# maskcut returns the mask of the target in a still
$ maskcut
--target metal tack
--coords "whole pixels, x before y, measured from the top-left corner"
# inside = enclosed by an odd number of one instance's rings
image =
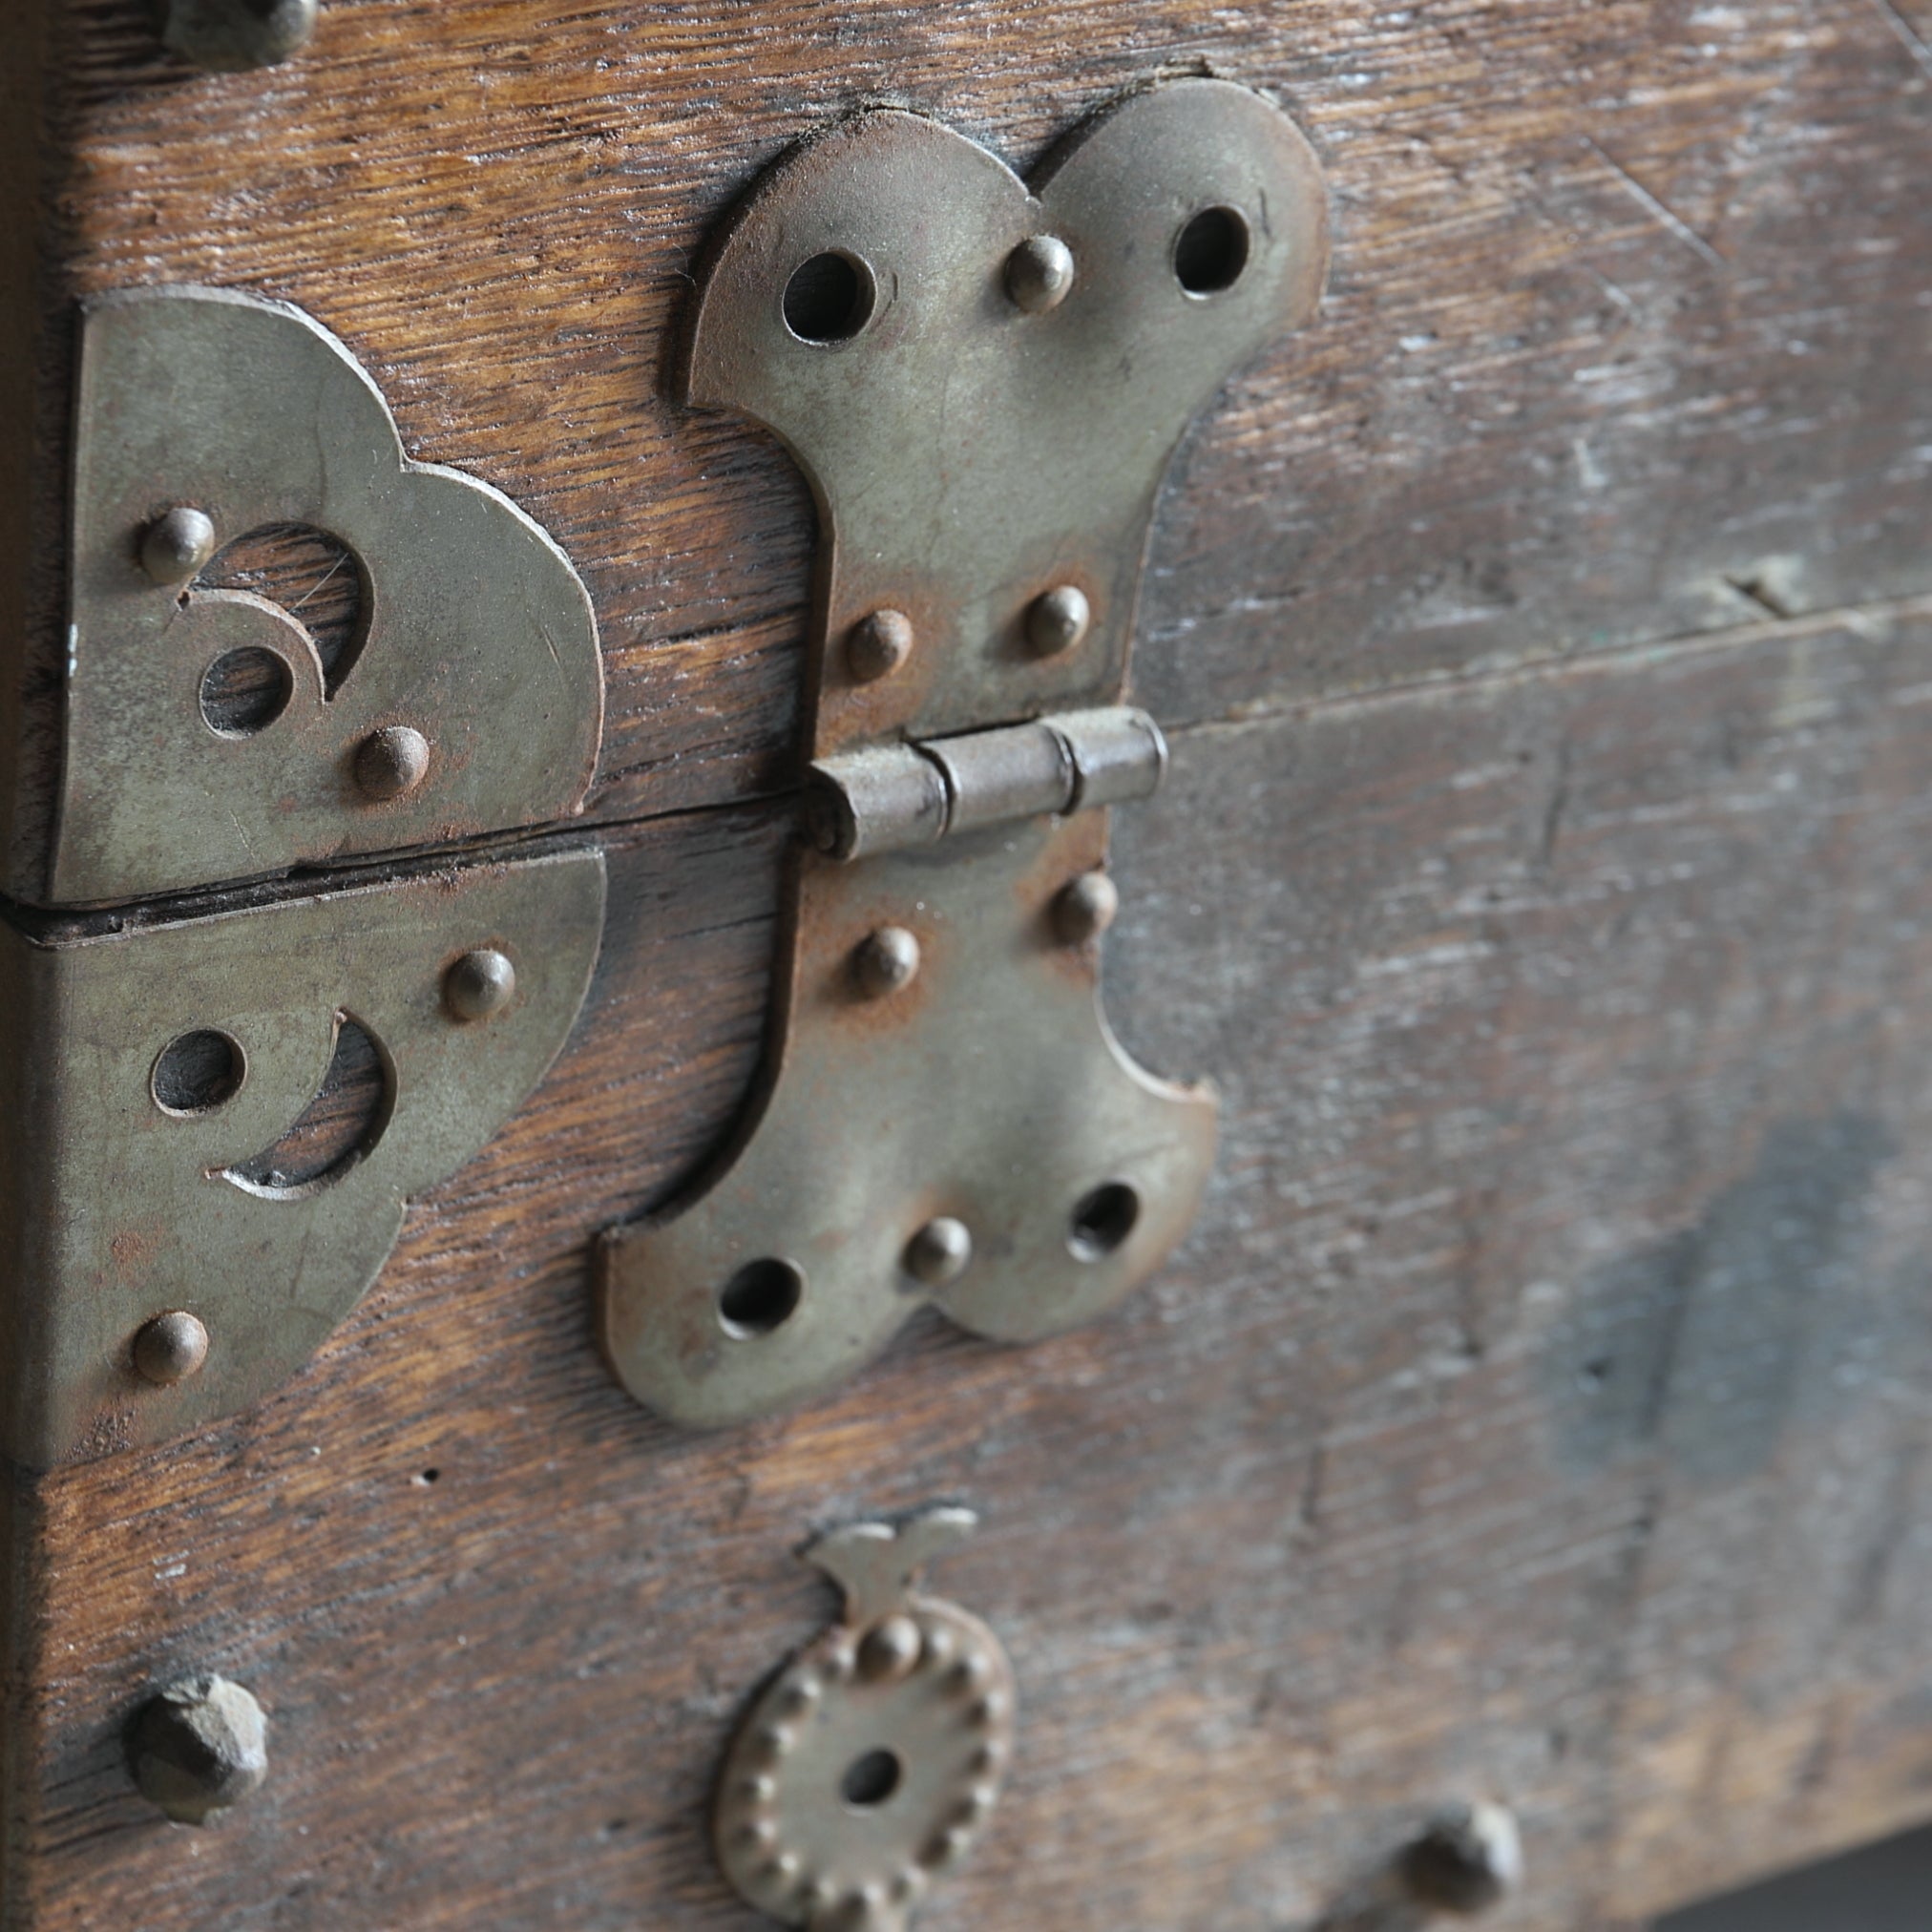
[[[428,774],[431,753],[428,740],[420,731],[410,725],[386,725],[369,734],[356,749],[353,767],[357,787],[368,799],[383,803],[407,796],[418,788]]]
[[[444,980],[444,1002],[452,1017],[460,1022],[474,1022],[491,1018],[507,1008],[514,995],[517,980],[514,964],[505,953],[490,947],[467,951],[449,968]]]
[[[1020,243],[1008,259],[1005,277],[1008,293],[1017,306],[1028,314],[1039,315],[1057,308],[1070,291],[1075,280],[1076,264],[1070,248],[1055,235],[1038,235]]]
[[[921,961],[921,948],[916,935],[904,927],[887,926],[875,930],[862,943],[853,956],[853,974],[860,991],[869,998],[881,998],[902,990],[916,976]]]
[[[155,584],[174,589],[195,578],[215,555],[217,540],[216,525],[204,512],[189,506],[175,506],[158,517],[145,532],[140,548],[140,564]]]
[[[135,1368],[145,1380],[158,1387],[171,1387],[198,1374],[207,1361],[210,1345],[208,1330],[195,1314],[181,1311],[172,1311],[154,1317],[135,1336],[132,1350]]]

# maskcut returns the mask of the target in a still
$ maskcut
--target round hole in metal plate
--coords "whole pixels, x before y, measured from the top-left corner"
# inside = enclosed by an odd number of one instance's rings
[[[861,1810],[873,1809],[887,1802],[898,1788],[903,1775],[903,1764],[895,1753],[879,1747],[867,1752],[852,1761],[845,1773],[840,1785],[841,1796],[848,1806]]]
[[[1073,1211],[1067,1243],[1076,1259],[1084,1262],[1099,1262],[1118,1250],[1129,1238],[1140,1217],[1141,1200],[1135,1189],[1124,1183],[1108,1183],[1093,1190],[1081,1200]]]
[[[242,739],[257,734],[280,718],[293,697],[294,682],[290,666],[276,653],[259,646],[245,646],[223,654],[208,667],[200,688],[200,705],[205,724],[220,736]]]
[[[1172,262],[1174,274],[1186,293],[1201,298],[1232,288],[1245,270],[1250,256],[1250,233],[1248,221],[1237,210],[1227,206],[1213,206],[1199,211],[1181,228],[1174,244]]]
[[[789,1262],[774,1257],[757,1259],[740,1270],[726,1282],[718,1298],[719,1319],[726,1334],[736,1338],[751,1338],[770,1334],[793,1316],[804,1294],[804,1274]]]
[[[210,1112],[222,1105],[239,1091],[246,1073],[245,1058],[240,1044],[227,1035],[212,1029],[199,1029],[178,1036],[159,1055],[151,1073],[151,1092],[157,1105],[169,1114],[184,1117]]]
[[[872,271],[861,258],[841,250],[827,250],[811,257],[793,271],[783,295],[783,314],[787,327],[800,340],[819,346],[846,342],[858,335],[872,318],[878,289]]]

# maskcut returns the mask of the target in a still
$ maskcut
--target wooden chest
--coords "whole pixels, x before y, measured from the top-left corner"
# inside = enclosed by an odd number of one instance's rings
[[[1591,1932],[1932,1816],[1932,9],[1923,0],[15,0],[0,27],[0,827],[5,827],[5,1926],[9,1932],[1031,1927],[1031,1932],[1400,1932],[1455,1904],[1510,1932]],[[942,1791],[963,1836],[876,1894],[795,1868],[735,1890],[743,1848],[787,1853],[744,1732],[838,1628],[851,1526],[979,1519],[920,1587],[992,1645],[975,1720],[998,1748]],[[1148,1234],[1161,1184],[1076,1202],[1043,1274],[905,1149],[970,1145],[976,1199],[1060,1186],[1061,1151],[1092,1131],[1164,1175],[1203,1162],[1206,1102],[1153,1153],[1081,1084],[1108,1049],[1079,1018],[1105,941],[1105,1007],[1134,1059],[1218,1096],[1218,1147],[1178,1247],[1090,1309],[1064,1298]],[[845,869],[800,840],[808,763],[1064,717],[1013,758],[1065,788],[921,856]],[[1262,277],[1271,323],[1169,371],[1161,326],[1043,377],[970,327],[1043,330],[1170,270],[1204,317],[1240,316]],[[667,1214],[734,1170],[731,1214],[809,1224],[828,1260],[699,1301],[701,1339],[661,1297],[696,1268]],[[215,1678],[266,1721],[201,1829],[153,1802],[156,1699]],[[839,1305],[823,1358],[742,1388],[739,1332],[779,1330],[873,1238],[912,1235],[899,1304]],[[959,600],[1084,583],[1069,655],[1019,650],[1012,684],[945,682],[977,638]],[[1235,165],[1237,239],[1190,268],[1162,169]],[[835,224],[884,223],[929,273],[978,276],[956,339],[916,338],[919,283]],[[813,1830],[882,1834],[925,1796],[922,1747],[881,1730],[911,1797],[848,1788]],[[803,428],[748,402],[785,328],[826,347]],[[277,623],[316,689],[178,625]],[[200,527],[172,467],[274,505]],[[888,1643],[831,1660],[829,1698],[893,1677]],[[1415,1851],[1493,1835],[1461,1894]],[[914,569],[904,635],[866,586]]]

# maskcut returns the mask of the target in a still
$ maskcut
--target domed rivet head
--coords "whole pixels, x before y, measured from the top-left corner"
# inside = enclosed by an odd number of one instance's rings
[[[921,961],[921,950],[917,937],[904,927],[885,926],[873,931],[859,946],[853,957],[854,977],[861,992],[870,998],[885,998],[903,989],[916,976]]]
[[[805,1714],[818,1705],[823,1695],[823,1686],[815,1675],[802,1673],[784,1685],[781,1700],[782,1707],[788,1715],[797,1716]]]
[[[495,949],[480,948],[464,953],[450,967],[444,976],[443,996],[447,1011],[457,1021],[467,1023],[487,1019],[503,1011],[514,998],[517,978],[513,961],[503,953]]]
[[[260,1705],[246,1689],[221,1678],[213,1676],[189,1680],[164,1690],[137,1715],[129,1734],[129,1754],[140,1793],[176,1821],[197,1825],[249,1796],[262,1784],[267,1774],[266,1723]]]
[[[1027,610],[1025,620],[1026,637],[1034,651],[1043,657],[1057,656],[1078,645],[1087,634],[1091,620],[1091,607],[1087,597],[1078,586],[1067,584],[1052,588],[1036,598]]]
[[[981,1691],[993,1681],[994,1671],[991,1658],[981,1651],[968,1650],[962,1654],[948,1674],[948,1685],[954,1691],[961,1693]]]
[[[1399,1872],[1411,1895],[1423,1904],[1460,1916],[1474,1916],[1494,1908],[1522,1884],[1523,1866],[1520,1834],[1512,1813],[1499,1804],[1480,1802],[1454,1808],[1439,1815],[1400,1858]]]
[[[960,1221],[951,1216],[938,1216],[926,1223],[914,1236],[905,1250],[904,1264],[909,1273],[927,1286],[942,1288],[963,1275],[973,1257],[973,1243],[969,1228]]]
[[[898,669],[910,657],[915,638],[911,619],[896,609],[882,608],[868,615],[852,626],[846,639],[846,661],[849,673],[857,682],[865,683],[880,681]]]
[[[319,12],[319,0],[162,0],[161,38],[168,49],[196,65],[213,71],[244,71],[277,64],[299,51],[313,35]]]
[[[144,534],[139,552],[142,569],[158,586],[177,587],[192,581],[215,556],[217,536],[214,524],[206,513],[189,506],[175,506],[156,520]]]
[[[1007,259],[1005,278],[1008,294],[1017,306],[1028,314],[1042,314],[1059,306],[1074,285],[1076,270],[1073,254],[1064,242],[1052,235],[1039,235],[1022,242]]]
[[[158,1387],[172,1387],[195,1376],[205,1365],[211,1342],[205,1324],[189,1312],[172,1311],[154,1317],[136,1334],[132,1347],[134,1365],[142,1378]]]
[[[1090,871],[1068,882],[1053,899],[1052,923],[1057,936],[1067,945],[1082,945],[1098,937],[1111,926],[1117,915],[1120,902],[1118,889],[1105,872]]]
[[[368,735],[357,748],[354,761],[354,779],[359,789],[370,800],[385,802],[403,797],[417,789],[427,775],[430,760],[430,743],[420,731],[410,725],[386,725]]]
[[[926,1844],[920,1859],[928,1868],[942,1868],[958,1860],[970,1847],[971,1836],[965,1829],[956,1826],[938,1833]]]
[[[968,1714],[970,1722],[977,1729],[987,1729],[999,1722],[1005,1714],[1006,1701],[1001,1692],[990,1691],[977,1699]]]
[[[905,1677],[918,1662],[923,1645],[918,1626],[907,1615],[896,1613],[885,1617],[867,1633],[858,1649],[858,1667],[862,1676],[874,1681],[890,1681]]]

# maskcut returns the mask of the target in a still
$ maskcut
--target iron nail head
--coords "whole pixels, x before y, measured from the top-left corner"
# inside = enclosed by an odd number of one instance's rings
[[[1494,1802],[1476,1802],[1442,1812],[1403,1854],[1399,1869],[1410,1894],[1421,1903],[1459,1916],[1476,1916],[1493,1908],[1522,1885],[1523,1867],[1520,1832],[1511,1811]]]
[[[319,0],[162,0],[161,38],[170,51],[198,66],[210,71],[241,72],[278,64],[302,49],[313,35],[319,13]]]

